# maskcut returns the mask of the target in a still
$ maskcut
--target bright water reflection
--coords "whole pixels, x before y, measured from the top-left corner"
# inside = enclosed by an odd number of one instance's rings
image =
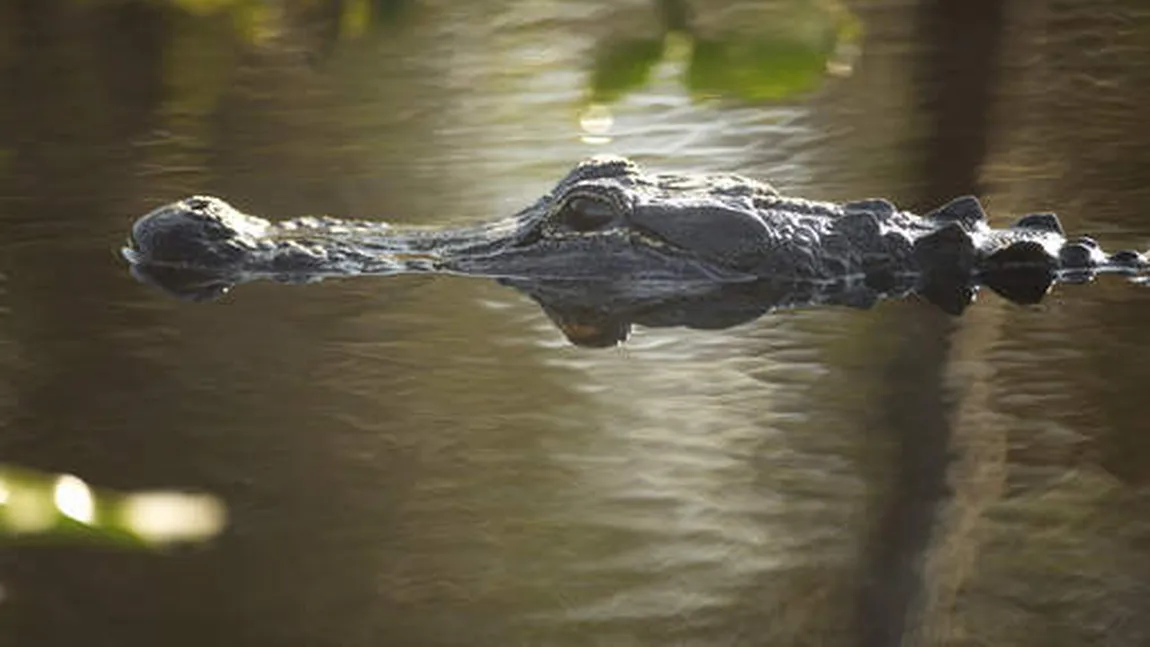
[[[1018,308],[988,295],[960,320],[909,302],[862,312],[830,309],[780,313],[728,331],[642,330],[619,350],[572,349],[530,301],[487,281],[409,278],[302,286],[250,285],[218,304],[180,304],[133,282],[115,252],[132,217],[181,195],[210,191],[266,216],[330,213],[434,224],[481,220],[525,205],[587,153],[623,152],[656,169],[738,172],[771,180],[785,190],[830,200],[880,194],[915,210],[976,189],[997,218],[1048,208],[1112,246],[1147,247],[1146,134],[1145,12],[1137,2],[1015,3],[999,14],[986,3],[858,3],[867,38],[852,74],[780,106],[691,99],[673,60],[613,104],[609,144],[587,145],[579,125],[595,55],[613,41],[662,33],[649,2],[416,2],[399,22],[334,40],[322,16],[283,10],[268,37],[249,42],[222,16],[168,15],[159,3],[57,2],[0,5],[0,69],[7,101],[0,103],[0,445],[4,460],[117,488],[209,491],[228,504],[229,526],[211,545],[169,556],[32,546],[0,553],[0,643],[153,645],[894,644],[1143,645],[1150,634],[1146,605],[1149,453],[1140,428],[1147,416],[1146,293],[1115,281],[1059,290],[1038,308]],[[710,35],[753,28],[762,3],[733,1],[693,8],[700,28]]]

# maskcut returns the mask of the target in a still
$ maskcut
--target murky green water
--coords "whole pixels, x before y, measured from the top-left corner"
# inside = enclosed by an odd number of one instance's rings
[[[303,285],[246,284],[217,304],[181,303],[133,281],[116,252],[135,216],[189,192],[214,193],[268,217],[326,213],[432,224],[479,221],[522,207],[589,153],[620,152],[658,170],[733,171],[770,180],[787,192],[828,200],[880,195],[919,211],[960,193],[978,192],[998,223],[1029,211],[1056,210],[1070,231],[1092,233],[1108,247],[1150,248],[1150,70],[1150,14],[1138,1],[860,2],[850,6],[865,30],[858,58],[836,48],[817,88],[765,105],[764,61],[784,61],[773,46],[780,32],[825,34],[843,7],[796,2],[696,2],[662,49],[671,2],[538,1],[341,3],[86,2],[58,0],[0,4],[0,463],[79,475],[92,485],[123,490],[170,489],[212,493],[228,507],[228,528],[211,543],[158,552],[6,540],[0,549],[0,645],[1148,645],[1150,637],[1150,447],[1143,424],[1150,414],[1150,291],[1117,281],[1059,289],[1038,306],[1022,308],[987,294],[959,320],[917,302],[890,302],[868,311],[821,309],[780,312],[729,330],[641,329],[619,349],[573,348],[532,302],[485,280],[404,277]],[[612,101],[588,114],[591,97]]]

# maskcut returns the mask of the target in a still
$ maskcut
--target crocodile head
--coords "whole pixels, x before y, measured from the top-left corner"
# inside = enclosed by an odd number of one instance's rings
[[[587,280],[592,279],[738,281],[754,279],[754,265],[773,234],[761,216],[763,205],[777,195],[769,186],[735,176],[647,175],[626,159],[602,156],[581,163],[542,198],[511,217],[474,227],[424,230],[394,227],[379,222],[306,218],[275,223],[242,213],[218,198],[195,196],[157,209],[136,221],[124,254],[134,265],[179,267],[236,275],[298,274],[302,279],[327,275],[432,271],[498,277]]]

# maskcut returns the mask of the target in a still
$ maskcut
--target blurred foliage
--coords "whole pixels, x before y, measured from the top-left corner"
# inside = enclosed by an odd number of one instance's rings
[[[767,38],[746,42],[695,41],[684,82],[694,95],[736,98],[754,101],[782,100],[798,94],[816,89],[824,78],[830,51],[810,46],[810,42],[781,36],[775,39]]]
[[[663,41],[658,39],[621,41],[605,51],[596,63],[592,72],[591,85],[595,101],[600,103],[613,101],[630,91],[646,84],[655,65],[662,59],[664,51]]]
[[[606,47],[596,61],[591,76],[591,101],[597,103],[613,101],[647,83],[655,66],[666,59],[676,59],[680,50],[685,51],[683,83],[698,98],[730,98],[748,101],[778,101],[816,89],[828,73],[849,71],[850,60],[857,51],[862,33],[861,24],[845,7],[834,0],[783,0],[767,4],[770,8],[752,26],[740,25],[738,32],[727,35],[702,35],[693,27],[686,4],[681,0],[660,0],[659,6],[663,29],[662,38],[621,40]],[[670,45],[678,42],[686,43],[685,49]]]
[[[62,474],[49,474],[0,463],[0,544],[17,542],[60,543],[89,543],[126,547],[151,548],[177,543],[205,541],[217,535],[224,527],[226,514],[222,503],[212,496],[171,491],[121,492],[104,489],[93,489],[76,476]]]

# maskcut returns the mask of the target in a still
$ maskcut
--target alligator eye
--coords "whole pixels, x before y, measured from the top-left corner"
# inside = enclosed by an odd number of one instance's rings
[[[577,197],[566,202],[561,211],[561,222],[572,230],[580,232],[587,232],[600,229],[611,223],[616,217],[615,211],[610,204],[601,200],[581,197]]]

